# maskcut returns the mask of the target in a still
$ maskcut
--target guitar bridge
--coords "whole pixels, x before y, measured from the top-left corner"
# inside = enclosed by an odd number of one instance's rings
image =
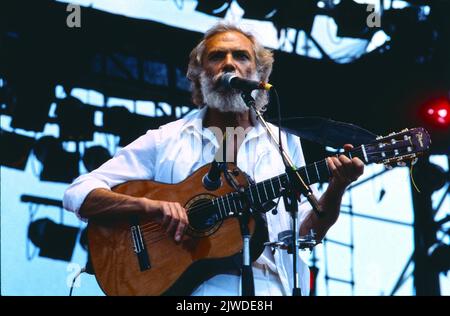
[[[131,234],[133,245],[133,249],[137,256],[137,257],[139,264],[140,270],[143,271],[147,270],[151,268],[150,262],[147,250],[145,246],[145,244],[142,237],[142,233],[138,224],[132,224],[131,229]]]
[[[140,229],[141,228],[137,225],[138,226],[132,226],[131,229],[132,238],[134,251],[137,254],[141,253],[144,247],[143,243],[142,236]]]

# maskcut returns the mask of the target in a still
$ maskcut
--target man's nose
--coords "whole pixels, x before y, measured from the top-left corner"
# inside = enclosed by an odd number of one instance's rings
[[[222,69],[223,72],[234,72],[236,69],[233,58],[232,54],[227,54],[224,60],[224,63]]]

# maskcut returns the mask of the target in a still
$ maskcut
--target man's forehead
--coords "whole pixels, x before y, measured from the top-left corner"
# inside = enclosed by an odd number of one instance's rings
[[[216,34],[210,38],[206,42],[206,51],[225,49],[232,49],[247,50],[251,52],[253,51],[252,45],[253,45],[250,39],[243,34],[239,32],[235,31],[227,31],[229,32],[224,32]]]

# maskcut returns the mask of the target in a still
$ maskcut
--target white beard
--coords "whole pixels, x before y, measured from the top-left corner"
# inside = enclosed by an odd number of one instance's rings
[[[241,113],[246,112],[248,108],[242,98],[239,91],[234,89],[228,89],[215,86],[222,75],[221,73],[212,78],[206,75],[204,71],[201,71],[200,77],[201,91],[205,105],[211,108],[216,109],[222,112],[232,112]],[[267,101],[267,97],[265,92],[259,91],[253,91],[251,96],[256,97],[256,107],[260,110]],[[255,72],[249,79],[252,80],[259,80],[258,76]]]

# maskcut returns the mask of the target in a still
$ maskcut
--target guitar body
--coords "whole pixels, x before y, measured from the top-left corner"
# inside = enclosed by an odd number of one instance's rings
[[[138,217],[102,220],[90,220],[88,227],[89,252],[97,280],[106,295],[188,295],[202,282],[219,273],[239,267],[242,241],[238,217],[230,217],[212,224],[209,222],[198,229],[190,227],[178,245],[156,221]],[[137,197],[146,197],[150,199],[178,202],[187,209],[189,219],[191,222],[190,209],[212,199],[235,191],[221,175],[223,184],[217,191],[208,191],[203,187],[202,179],[210,167],[206,165],[182,182],[177,184],[167,184],[144,180],[129,181],[111,189],[115,192]],[[263,220],[257,216],[250,219],[249,227],[252,234],[251,260],[256,260],[262,252],[267,233]],[[235,171],[236,179],[241,186],[248,186],[246,175],[233,165],[229,164],[227,168]]]

